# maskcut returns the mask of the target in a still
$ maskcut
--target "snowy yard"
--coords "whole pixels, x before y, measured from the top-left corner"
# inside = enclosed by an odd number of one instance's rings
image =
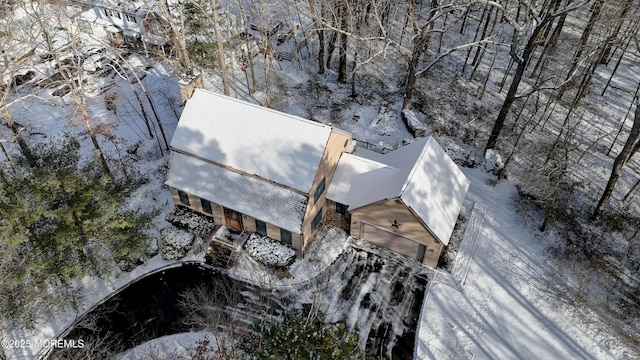
[[[569,296],[563,293],[562,277],[550,266],[545,250],[553,240],[542,237],[531,218],[524,214],[518,213],[514,203],[517,193],[512,183],[498,183],[495,187],[487,184],[489,177],[480,170],[465,169],[465,174],[472,179],[469,198],[487,207],[484,221],[470,222],[466,232],[477,232],[477,243],[466,274],[454,270],[457,286],[436,279],[429,284],[419,326],[415,358],[421,359],[634,359],[638,355],[617,340],[620,335],[614,323],[599,322],[587,309],[574,308],[568,301]]]
[[[418,80],[413,121],[421,124],[459,164],[479,167],[463,169],[472,182],[468,197],[483,214],[482,219],[467,219],[465,232],[476,241],[459,244],[458,259],[447,264],[453,275],[440,270],[434,272],[386,250],[348,239],[344,233],[326,228],[313,243],[309,255],[278,271],[263,265],[243,252],[226,274],[266,290],[280,309],[304,309],[331,323],[343,321],[360,336],[360,344],[389,355],[394,345],[410,343],[417,323],[415,359],[639,359],[638,334],[628,329],[637,329],[638,317],[613,318],[609,308],[617,310],[599,279],[611,279],[594,270],[555,256],[574,236],[561,220],[570,219],[581,225],[588,241],[603,239],[602,263],[617,266],[615,255],[624,248],[637,255],[637,235],[627,238],[638,227],[639,195],[630,191],[639,175],[640,155],[634,155],[626,166],[610,207],[611,218],[623,229],[613,234],[586,219],[602,189],[631,122],[629,105],[637,95],[639,55],[632,50],[623,58],[617,75],[605,86],[613,66],[597,66],[591,89],[576,112],[563,123],[569,100],[554,102],[555,91],[538,91],[517,101],[496,151],[488,154],[505,156],[513,150],[507,181],[497,181],[484,171],[483,147],[506,92],[510,71],[508,46],[493,44],[475,68],[466,63],[478,50],[456,52],[446,57]],[[164,185],[168,160],[168,145],[182,110],[176,73],[167,60],[139,53],[124,53],[109,48],[108,56],[122,55],[121,66],[83,73],[83,99],[109,165],[124,175],[145,180],[131,196],[126,208],[155,214],[149,230],[150,240],[162,248],[162,237],[170,237],[180,249],[168,249],[178,261],[167,261],[158,253],[130,272],[117,271],[108,277],[82,276],[71,283],[80,290],[72,308],[56,314],[42,313],[34,330],[11,325],[1,335],[14,339],[52,339],[61,335],[81,314],[136,279],[164,267],[179,266],[179,261],[204,261],[196,238],[172,228],[165,216],[174,209],[171,195]],[[360,145],[386,151],[414,141],[400,119],[407,56],[411,57],[410,33],[399,33],[406,9],[399,7],[390,35],[399,47],[371,43],[373,48],[385,46],[384,54],[357,68],[353,97],[349,85],[336,83],[336,59],[323,75],[316,74],[317,43],[313,40],[300,53],[298,61],[276,60],[268,68],[260,55],[255,58],[257,89],[249,90],[248,74],[236,66],[228,69],[234,97],[262,105],[267,97],[265,70],[270,69],[270,107],[349,131]],[[50,84],[58,73],[53,60],[35,59],[16,72],[19,86],[6,93],[10,109],[30,143],[57,142],[62,137],[79,137],[85,157],[94,152],[86,127],[79,119],[79,105],[60,83]],[[178,359],[192,357],[199,341],[210,334],[199,332],[162,338],[120,355],[124,359],[154,355]],[[452,18],[451,31],[436,36],[422,65],[433,59],[438,39],[443,51],[474,36],[483,23],[479,10],[467,23],[466,33],[458,32],[459,18]],[[586,9],[571,20],[560,47],[576,42],[588,13]],[[14,348],[3,353],[10,359],[33,359],[42,349]],[[203,71],[206,89],[223,92],[218,71]],[[637,268],[621,264],[620,278],[630,280],[613,291],[638,282]],[[546,205],[559,217],[545,233],[538,231]],[[560,54],[549,63],[545,76],[555,76],[565,70],[559,62],[573,53]],[[541,165],[556,136],[560,149],[546,166]],[[495,41],[510,42],[511,32],[498,24]],[[525,79],[519,91],[525,93],[535,85],[533,77]],[[129,84],[122,75],[141,74],[140,81]],[[283,5],[275,2],[270,9],[277,20]],[[9,152],[19,152],[17,144],[2,139]],[[264,304],[246,304],[248,312],[263,309]],[[85,44],[109,45],[84,35]],[[8,127],[1,126],[3,139],[14,137]],[[564,198],[556,201],[554,187],[565,191]],[[424,299],[421,319],[413,318]],[[303,13],[302,26],[310,26],[308,15]],[[625,316],[639,310],[621,307]],[[620,201],[628,190],[629,202]],[[209,229],[210,223],[192,225]]]

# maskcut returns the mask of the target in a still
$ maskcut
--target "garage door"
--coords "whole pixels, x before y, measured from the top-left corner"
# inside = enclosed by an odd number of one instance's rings
[[[377,226],[365,223],[362,223],[362,238],[365,240],[380,246],[382,246],[409,257],[416,259],[421,262],[423,261],[426,250],[426,246],[418,243],[418,242],[409,238]]]

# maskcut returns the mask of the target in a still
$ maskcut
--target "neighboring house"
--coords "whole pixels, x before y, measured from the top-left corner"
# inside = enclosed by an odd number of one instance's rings
[[[352,154],[343,154],[328,192],[329,222],[346,229],[354,237],[364,239],[416,259],[426,266],[436,267],[443,248],[448,244],[469,186],[469,181],[432,137],[419,138],[410,144],[384,154],[380,154],[359,148]]]
[[[76,20],[79,30],[92,35],[101,36],[106,36],[111,43],[117,46],[124,45],[135,47],[141,45],[145,47],[155,47],[162,50],[168,41],[166,34],[164,21],[157,12],[145,6],[145,1],[98,0],[91,2],[92,7],[80,15]]]
[[[187,101],[171,143],[171,153],[167,182],[175,203],[213,217],[215,222],[236,230],[261,233],[289,245],[302,255],[320,224],[325,222],[343,228],[354,237],[361,238],[419,260],[424,265],[435,267],[443,247],[447,245],[470,183],[432,137],[424,138],[383,155],[362,149],[354,151],[351,135],[335,128],[196,88],[191,98]]]
[[[351,151],[351,136],[332,127],[300,118],[196,88],[191,98],[187,101],[171,143],[170,167],[166,183],[170,187],[176,203],[213,217],[215,222],[236,230],[260,233],[290,245],[301,255],[325,214],[326,193],[342,153]]]

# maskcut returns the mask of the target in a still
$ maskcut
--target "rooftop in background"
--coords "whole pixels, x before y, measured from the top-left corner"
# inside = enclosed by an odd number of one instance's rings
[[[304,193],[309,193],[331,131],[331,127],[280,112],[201,89],[196,89],[191,99],[187,101],[171,143],[172,148],[207,160],[222,165],[284,185]]]

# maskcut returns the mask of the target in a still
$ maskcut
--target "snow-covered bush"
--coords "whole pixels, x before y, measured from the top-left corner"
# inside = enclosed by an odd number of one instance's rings
[[[187,230],[197,237],[204,237],[210,233],[214,226],[214,220],[207,216],[195,212],[187,208],[181,206],[177,206],[174,211],[166,215],[166,220],[172,224],[177,228]]]
[[[147,241],[147,245],[144,251],[144,254],[149,258],[150,258],[158,254],[159,250],[158,244],[157,242],[157,238],[153,237],[149,237]]]
[[[285,245],[280,242],[267,237],[264,237],[258,234],[252,234],[244,245],[244,247],[251,257],[267,266],[284,267],[291,265],[295,259],[296,254],[295,250]]]
[[[169,228],[165,228],[160,231],[161,235],[161,254],[163,259],[168,260],[177,260],[184,257],[190,249],[194,241],[194,235],[186,230]]]

